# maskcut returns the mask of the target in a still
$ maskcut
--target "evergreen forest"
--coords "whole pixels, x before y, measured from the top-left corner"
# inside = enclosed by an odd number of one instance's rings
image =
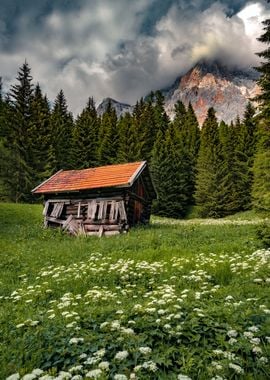
[[[201,129],[191,104],[186,106],[179,100],[175,105],[175,119],[170,121],[165,111],[163,94],[158,91],[137,102],[132,114],[127,113],[119,119],[110,102],[103,116],[98,116],[93,97],[89,98],[82,112],[75,118],[69,110],[63,89],[58,93],[52,106],[38,84],[34,84],[29,64],[25,61],[18,71],[16,82],[5,95],[0,81],[0,197],[1,201],[24,202],[38,202],[31,194],[31,189],[60,169],[80,169],[98,166],[144,160],[148,161],[158,196],[152,211],[158,215],[179,218],[185,217],[192,205],[197,205],[201,216],[206,217],[220,217],[253,208],[270,211],[270,20],[265,20],[263,33],[259,39],[267,48],[258,54],[263,60],[257,69],[261,75],[258,83],[262,90],[255,103],[249,102],[242,120],[238,118],[229,125],[217,120],[214,109],[210,108]]]

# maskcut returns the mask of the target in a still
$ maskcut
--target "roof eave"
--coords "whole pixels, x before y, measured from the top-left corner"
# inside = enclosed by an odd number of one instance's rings
[[[126,186],[128,187],[132,186],[141,173],[145,168],[147,164],[147,161],[142,161],[140,165],[132,175],[129,179],[128,184],[130,186]]]
[[[36,191],[37,190],[51,179],[64,170],[62,169],[60,169],[60,170],[50,177],[37,186],[32,190],[31,189],[31,193],[35,193]],[[39,193],[37,194],[44,194],[41,192]]]

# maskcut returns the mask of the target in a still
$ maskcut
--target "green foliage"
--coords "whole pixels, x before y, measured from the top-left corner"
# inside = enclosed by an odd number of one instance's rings
[[[51,131],[50,122],[50,111],[48,101],[46,97],[42,94],[39,84],[35,88],[31,105],[31,116],[29,132],[30,147],[32,167],[33,171],[33,181],[35,186],[46,179],[48,174],[46,169],[49,159],[49,152],[52,135]]]
[[[253,202],[254,206],[259,209],[268,210],[270,209],[270,190],[269,183],[270,161],[270,85],[270,72],[269,68],[270,64],[270,19],[268,19],[263,22],[264,28],[264,32],[258,40],[265,44],[267,49],[257,54],[264,59],[261,64],[257,69],[261,75],[258,82],[262,90],[260,94],[256,99],[259,103],[259,107],[260,113],[258,117],[259,124],[258,131],[258,147],[254,162],[253,172],[254,176],[254,181],[252,190]]]
[[[189,164],[190,160],[188,151],[183,142],[177,129],[171,124],[164,137],[161,130],[154,146],[153,157],[151,165],[154,183],[157,189],[158,195],[158,199],[154,206],[154,212],[159,215],[179,218],[185,216],[189,203],[190,196],[189,177],[190,179]]]
[[[255,157],[254,166],[254,182],[252,192],[253,199],[253,203],[254,207],[261,210],[265,210],[270,211],[270,150],[266,151],[258,152]]]
[[[136,129],[134,118],[128,113],[121,117],[118,124],[119,134],[119,142],[118,155],[117,160],[121,163],[126,163],[134,161],[139,161],[140,159],[141,150],[138,144],[138,132]]]
[[[219,191],[219,187],[222,177],[221,173],[222,151],[219,134],[218,123],[216,118],[214,109],[210,108],[206,119],[202,127],[201,134],[201,141],[198,159],[197,168],[196,189],[195,196],[196,202],[201,208],[202,216],[219,217],[221,214],[220,205],[222,208],[222,200]]]
[[[11,160],[9,170],[12,170],[12,175],[7,175],[5,182],[6,185],[9,190],[10,198],[16,202],[23,201],[31,199],[30,191],[33,185],[32,150],[32,144],[30,131],[31,125],[33,90],[31,71],[27,62],[25,62],[19,70],[17,78],[17,83],[11,87],[10,94],[10,103],[7,109],[6,122],[7,122],[6,137],[6,145],[10,152]]]
[[[52,140],[52,148],[51,148],[54,152],[53,154],[55,158],[56,166],[56,170],[64,169],[68,169],[72,168],[72,158],[73,148],[72,144],[73,122],[72,114],[68,110],[67,102],[64,93],[61,89],[55,100],[53,109],[52,111],[50,124]]]
[[[220,128],[220,136],[222,148],[222,161],[220,171],[222,175],[221,177],[219,191],[222,196],[222,202],[220,215],[222,216],[235,213],[239,211],[248,209],[251,203],[250,194],[250,181],[247,155],[245,155],[243,151],[239,150],[239,142],[238,144],[239,133],[241,126],[238,128],[233,126],[229,127],[224,124]]]
[[[173,123],[179,132],[179,136],[184,146],[187,151],[188,156],[187,165],[186,169],[188,174],[189,200],[188,202],[190,205],[194,203],[194,199],[195,185],[197,172],[196,168],[197,162],[200,143],[200,132],[198,122],[191,103],[190,102],[187,110],[186,110],[183,103],[179,101],[175,106],[175,117]]]
[[[269,48],[270,42],[270,19],[265,19],[267,20],[263,21],[264,31],[262,35],[257,39],[262,43],[266,44],[266,49],[256,54],[263,59],[259,67],[256,68],[259,73],[261,74],[258,83],[262,90],[262,91],[256,98],[260,105],[261,114],[263,118],[270,119],[270,85],[269,87],[270,79],[270,73],[269,69],[270,61],[270,52]]]
[[[73,131],[73,167],[77,169],[81,169],[98,166],[97,149],[98,151],[98,136],[100,124],[100,121],[97,114],[93,98],[89,98],[87,105],[77,119]]]
[[[119,135],[117,127],[117,116],[115,111],[111,104],[110,100],[107,107],[107,108],[103,115],[102,114],[99,136],[98,153],[98,157],[99,165],[105,165],[112,164],[117,162],[117,155],[119,143]]]
[[[263,246],[266,248],[270,247],[270,223],[265,222],[258,226],[256,231],[258,239],[262,242]]]

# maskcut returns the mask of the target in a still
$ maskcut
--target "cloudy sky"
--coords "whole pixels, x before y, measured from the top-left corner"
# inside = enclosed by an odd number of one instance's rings
[[[270,16],[270,5],[263,0],[252,1],[236,0],[221,1],[200,0],[21,0],[0,0],[0,74],[3,78],[6,90],[14,80],[18,69],[26,58],[30,65],[35,82],[39,82],[44,91],[52,101],[62,87],[70,108],[75,114],[81,111],[89,96],[93,96],[97,104],[105,97],[110,96],[120,101],[133,104],[137,99],[153,90],[166,87],[198,61],[203,58],[220,59],[227,64],[240,67],[254,66],[258,61],[254,53],[263,49],[256,39],[262,32],[261,20]]]

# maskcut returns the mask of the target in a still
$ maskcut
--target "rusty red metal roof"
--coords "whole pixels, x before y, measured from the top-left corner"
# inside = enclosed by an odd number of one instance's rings
[[[93,168],[78,170],[61,170],[32,190],[34,194],[52,193],[76,191],[109,187],[130,187],[146,164],[145,160],[140,162],[129,163],[123,164],[111,165]]]

